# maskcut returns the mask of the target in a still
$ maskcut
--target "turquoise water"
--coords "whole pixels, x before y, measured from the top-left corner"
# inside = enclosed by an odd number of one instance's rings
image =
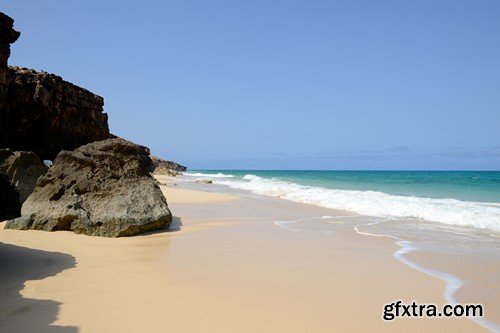
[[[343,190],[376,191],[394,195],[413,196],[428,198],[450,198],[467,201],[488,202],[500,203],[500,172],[494,171],[365,171],[306,171],[250,170],[196,170],[192,172],[211,174],[220,173],[242,177],[249,174],[265,178],[272,178],[304,185]]]
[[[463,227],[471,227],[500,232],[500,172],[456,171],[283,171],[271,170],[267,171],[245,170],[199,170],[185,173],[188,178],[203,179],[211,179],[214,183],[235,189],[333,209],[347,211],[362,215],[392,219],[416,219]]]

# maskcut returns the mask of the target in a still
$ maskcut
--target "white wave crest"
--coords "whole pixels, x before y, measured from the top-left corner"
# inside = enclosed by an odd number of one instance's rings
[[[257,181],[263,180],[263,178],[255,175],[248,174],[243,177],[244,180]]]
[[[214,178],[233,178],[234,176],[221,173],[212,174],[206,173],[194,173],[186,172],[182,174],[185,176],[197,177]]]
[[[500,203],[487,203],[464,201],[453,199],[437,199],[392,195],[380,192],[372,191],[344,190],[329,189],[318,187],[306,186],[272,179],[268,179],[249,174],[239,179],[218,179],[215,183],[226,185],[232,188],[246,190],[259,194],[277,197],[297,202],[311,204],[323,207],[354,212],[362,215],[399,218],[418,218],[430,221],[453,225],[468,226],[492,230],[500,233]]]

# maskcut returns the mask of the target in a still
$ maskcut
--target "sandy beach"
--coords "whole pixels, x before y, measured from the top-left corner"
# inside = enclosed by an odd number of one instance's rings
[[[56,6],[42,1],[9,1],[0,8],[0,333],[135,333],[166,332],[183,333],[500,332],[500,43],[500,1],[261,1],[120,1],[58,1]]]
[[[333,235],[295,232],[278,226],[273,222],[305,216],[333,214],[331,210],[264,197],[242,198],[233,195],[179,188],[172,185],[162,187],[174,216],[174,225],[168,230],[135,237],[114,239],[77,235],[67,231],[55,232],[0,230],[1,289],[0,330],[6,332],[164,332],[316,332],[380,330],[391,331],[425,331],[460,332],[481,331],[482,327],[467,319],[400,318],[389,322],[382,320],[383,305],[395,301],[444,304],[443,282],[412,269],[392,257],[398,246],[388,238],[362,236],[355,233],[349,221],[340,219]]]

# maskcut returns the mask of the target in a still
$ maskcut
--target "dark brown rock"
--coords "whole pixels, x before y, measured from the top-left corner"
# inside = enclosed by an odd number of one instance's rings
[[[21,205],[33,191],[36,181],[41,175],[45,174],[48,168],[47,168],[34,152],[20,151],[15,152],[8,149],[0,149],[0,171],[7,175],[19,194],[19,200]]]
[[[184,166],[172,161],[165,160],[155,156],[151,156],[152,163],[151,170],[152,173],[158,175],[171,175],[175,176],[178,172],[182,172],[187,170],[187,167]]]
[[[6,101],[7,89],[9,81],[9,69],[7,64],[10,53],[10,44],[14,43],[19,37],[20,33],[13,29],[13,19],[3,13],[0,12],[0,115],[6,107]],[[4,119],[0,118],[0,122]]]
[[[8,71],[7,62],[10,55],[10,44],[14,43],[19,37],[20,33],[13,29],[13,19],[3,13],[0,12],[0,107],[1,105],[2,91],[6,90],[5,89],[5,84],[7,83]]]
[[[103,112],[103,98],[70,83],[55,75],[44,72],[38,72],[24,68],[13,67],[9,69],[10,80],[8,86],[6,98],[6,107],[0,110],[0,147],[8,147],[14,150],[28,150],[33,151],[43,159],[51,160],[62,150],[72,150],[84,144],[95,141],[106,139],[110,137],[107,114]]]
[[[0,222],[5,220],[14,218],[20,216],[21,206],[19,199],[19,195],[14,186],[7,175],[1,172],[0,173]]]
[[[201,180],[197,180],[194,182],[199,183],[211,184],[214,182],[211,180],[207,179],[203,179]]]
[[[16,41],[20,34],[13,29],[13,19],[0,12],[0,148],[9,148],[13,150],[34,151],[40,158],[51,160],[62,150],[73,150],[81,145],[100,140],[110,138],[107,120],[107,114],[103,113],[103,98],[94,94],[87,90],[72,84],[55,75],[18,67],[8,67],[7,63],[10,55],[10,44]]]
[[[38,180],[34,191],[24,203],[21,211],[22,217],[7,222],[6,228],[17,229],[33,229],[50,231],[63,230],[71,230],[77,233],[111,237],[129,236],[152,230],[161,229],[170,225],[172,218],[165,199],[159,187],[149,172],[151,162],[148,148],[118,138],[100,141],[82,146],[73,151],[62,151],[58,155],[47,173]]]

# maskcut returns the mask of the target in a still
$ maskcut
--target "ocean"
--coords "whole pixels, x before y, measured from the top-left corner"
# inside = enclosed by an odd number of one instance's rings
[[[258,194],[279,197],[292,201],[316,205],[323,207],[347,211],[363,215],[377,217],[417,219],[451,225],[489,230],[495,233],[500,233],[500,172],[466,171],[301,171],[285,171],[271,170],[267,171],[245,170],[196,170],[185,174],[198,179],[210,179],[216,184],[224,185],[234,189],[246,190]]]
[[[224,190],[242,195],[261,195],[333,209],[332,215],[306,216],[295,220],[273,221],[276,226],[294,232],[313,233],[329,237],[335,234],[338,223],[350,223],[356,233],[367,236],[388,237],[394,240],[399,248],[393,256],[409,267],[444,281],[443,297],[450,303],[479,301],[488,304],[488,295],[497,293],[500,276],[500,172],[464,171],[346,171],[210,170],[194,170],[183,174],[177,181],[190,183],[202,180],[212,180],[211,184],[196,184],[207,190]],[[473,318],[477,323],[494,332],[500,332],[500,324],[481,318]],[[459,259],[463,267],[451,267],[448,262],[449,255]],[[428,253],[439,260],[425,259]],[[425,256],[415,259],[415,252]],[[465,267],[467,274],[462,276]],[[459,290],[461,297],[457,298]]]

